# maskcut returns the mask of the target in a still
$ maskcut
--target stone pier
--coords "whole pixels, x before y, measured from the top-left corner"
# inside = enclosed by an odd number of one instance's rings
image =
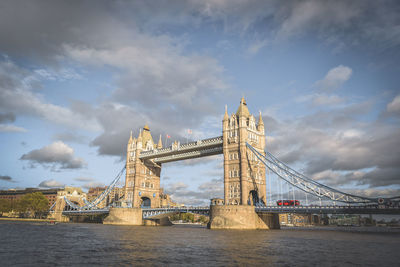
[[[103,220],[103,224],[124,225],[143,225],[142,213],[142,209],[140,208],[110,208],[108,217],[107,217]]]
[[[278,214],[268,213],[256,214],[254,206],[240,205],[211,205],[210,208],[210,220],[208,226],[209,229],[279,229],[279,218]]]
[[[142,208],[110,208],[109,215],[103,220],[103,224],[124,225],[132,225],[155,226],[168,226],[172,225],[172,224],[167,216],[154,219],[144,220],[142,217]]]

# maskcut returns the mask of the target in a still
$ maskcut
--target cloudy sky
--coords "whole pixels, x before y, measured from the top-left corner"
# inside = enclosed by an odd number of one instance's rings
[[[267,134],[267,149],[285,162],[320,182],[351,192],[367,195],[400,195],[400,4],[396,1],[259,1],[255,0],[153,1],[33,1],[4,0],[0,4],[0,188],[53,187],[68,185],[87,187],[109,183],[122,168],[130,131],[137,135],[140,127],[148,123],[155,139],[166,134],[185,143],[188,129],[193,129],[189,139],[198,139],[221,135],[221,121],[226,104],[230,113],[236,111],[241,97],[245,96],[252,114],[262,112]],[[222,196],[222,157],[214,157],[163,165],[162,184],[175,200],[189,204],[203,204],[212,196]]]

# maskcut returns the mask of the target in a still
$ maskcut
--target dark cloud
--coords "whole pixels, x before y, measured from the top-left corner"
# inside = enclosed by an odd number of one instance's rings
[[[96,187],[105,187],[104,183],[98,182],[89,182],[85,184],[82,187],[86,189],[88,189]]]
[[[11,113],[0,113],[0,123],[9,122],[14,122],[16,118],[15,114]]]
[[[0,175],[0,180],[4,181],[11,182],[14,180],[9,176]]]
[[[297,166],[304,166],[304,173],[329,185],[336,186],[355,184],[372,186],[387,186],[400,184],[400,140],[400,127],[389,123],[383,123],[378,120],[367,123],[360,121],[358,117],[368,115],[372,103],[341,106],[329,112],[319,111],[307,116],[279,122],[279,127],[272,133],[272,137],[267,138],[267,149],[284,162]],[[266,127],[268,133],[268,125]]]
[[[261,1],[158,1],[157,5],[140,1],[122,1],[118,2],[100,1],[28,1],[3,0],[0,12],[0,36],[7,36],[0,45],[0,51],[17,56],[23,55],[48,61],[54,61],[57,55],[63,54],[63,44],[103,48],[118,42],[130,40],[137,29],[154,32],[159,31],[169,26],[188,25],[199,28],[200,22],[216,22],[223,25],[225,31],[249,32],[249,36],[254,36],[253,31],[265,32],[265,28],[271,29],[272,34],[263,38],[275,40],[284,40],[315,33],[328,44],[338,50],[368,42],[372,48],[388,49],[397,47],[400,42],[397,25],[399,24],[399,6],[395,0],[377,1],[319,1],[315,0],[297,1]],[[20,19],[15,22],[15,16]]]
[[[388,167],[386,168],[376,168],[373,170],[365,173],[359,180],[359,184],[366,184],[370,186],[371,187],[375,187],[391,185],[399,185],[400,183],[400,168],[398,167]]]
[[[45,167],[49,167],[53,171],[57,171],[61,169],[77,169],[82,168],[86,166],[86,162],[82,159],[74,156],[74,151],[72,148],[60,141],[58,141],[51,144],[40,149],[33,150],[26,154],[22,155],[20,159],[28,161],[30,163],[30,167],[35,167],[37,163]]]

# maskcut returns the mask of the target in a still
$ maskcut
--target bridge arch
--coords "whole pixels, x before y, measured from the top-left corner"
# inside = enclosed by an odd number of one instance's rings
[[[145,197],[145,196],[141,198],[141,207],[143,208],[147,208],[151,207],[151,199],[147,197]]]

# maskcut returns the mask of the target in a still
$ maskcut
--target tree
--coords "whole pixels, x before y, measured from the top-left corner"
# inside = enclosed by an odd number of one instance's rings
[[[48,199],[40,192],[33,192],[35,193],[30,193],[25,195],[19,200],[18,205],[18,210],[21,212],[27,213],[32,215],[37,218],[37,216],[41,217],[45,214],[48,209]]]
[[[0,213],[7,212],[11,211],[12,208],[11,201],[6,199],[0,199]]]

